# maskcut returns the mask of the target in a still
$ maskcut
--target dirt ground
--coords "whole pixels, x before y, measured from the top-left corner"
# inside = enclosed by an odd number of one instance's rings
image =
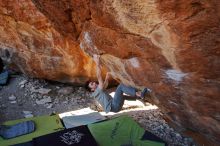
[[[56,83],[54,82],[49,84],[42,80],[35,80],[29,79],[32,81],[28,81],[28,79],[23,76],[18,76],[10,78],[9,83],[0,90],[0,123],[4,122],[4,121],[17,119],[24,118],[24,114],[23,111],[30,111],[32,112],[34,116],[47,115],[54,113],[60,113],[81,108],[87,107],[91,104],[93,100],[90,98],[86,98],[85,93],[88,97],[88,93],[85,92],[82,88],[78,87],[72,88],[71,86],[65,85],[61,83]],[[29,84],[33,86],[37,86],[36,88],[47,86],[45,87],[52,90],[47,94],[46,95],[34,93],[30,91],[30,87],[25,87],[21,88],[19,84],[21,82],[25,80],[27,80]],[[51,97],[52,103],[51,101],[52,107],[48,109],[48,106],[44,104],[37,104],[36,101],[39,97],[39,99],[44,96]],[[58,89],[62,88],[66,88],[64,87],[70,87],[74,93],[73,93],[66,95],[62,95],[57,93]],[[16,97],[16,103],[11,102],[8,98],[13,95]]]

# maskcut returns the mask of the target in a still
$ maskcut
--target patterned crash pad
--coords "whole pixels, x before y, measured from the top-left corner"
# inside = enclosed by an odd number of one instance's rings
[[[68,129],[67,129],[53,133],[35,138],[33,140],[34,146],[98,146],[95,140],[91,134],[87,126],[78,126],[80,127],[76,127]]]
[[[29,141],[33,140],[31,139],[33,138],[44,135],[58,131],[63,130],[64,128],[60,120],[58,115],[55,115],[51,116],[42,116],[30,118],[22,119],[11,121],[5,122],[4,125],[13,125],[23,121],[27,121],[31,120],[34,121],[36,128],[37,129],[33,132],[32,133],[20,136],[10,139],[2,139],[4,138],[0,137],[0,146],[6,146],[21,143]]]

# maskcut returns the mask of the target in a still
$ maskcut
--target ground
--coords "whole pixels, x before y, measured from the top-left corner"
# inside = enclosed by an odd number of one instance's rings
[[[90,93],[86,91],[83,87],[77,87],[61,83],[54,82],[31,78],[21,74],[19,75],[15,75],[11,77],[8,84],[0,88],[0,124],[6,121],[18,119],[26,117],[45,115],[49,115],[53,113],[61,113],[80,109],[89,107],[97,110],[96,105],[94,99],[90,97]],[[117,113],[108,113],[102,112],[100,113],[109,118],[123,114],[126,114],[134,118],[142,127],[158,136],[168,143],[171,146],[191,146],[196,145],[191,138],[180,134],[167,124],[165,120],[162,118],[163,116],[159,109],[155,106],[148,103],[144,106],[141,102],[137,101],[126,101],[121,112]]]

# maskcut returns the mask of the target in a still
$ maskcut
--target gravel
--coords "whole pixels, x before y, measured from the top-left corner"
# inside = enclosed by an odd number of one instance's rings
[[[24,75],[20,75],[11,78],[9,84],[0,88],[0,123],[9,120],[13,120],[22,118],[26,117],[30,117],[44,115],[48,115],[54,113],[59,113],[66,112],[72,110],[76,110],[81,108],[92,107],[94,110],[95,105],[95,101],[91,98],[89,93],[82,87],[76,87],[60,83],[50,82],[45,81],[45,80],[30,78]],[[144,128],[150,132],[156,135],[168,143],[169,146],[194,146],[195,144],[192,138],[184,136],[177,132],[171,127],[167,123],[163,118],[163,115],[159,109],[152,109],[148,110],[142,106],[136,107],[138,106],[133,107],[128,105],[128,108],[123,110],[122,112],[118,114],[125,113],[131,116],[136,121]],[[115,115],[108,115],[110,118]]]

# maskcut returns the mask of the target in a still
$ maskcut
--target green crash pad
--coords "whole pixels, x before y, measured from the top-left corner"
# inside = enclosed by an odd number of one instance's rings
[[[5,122],[4,125],[12,125],[16,124],[20,122],[31,120],[35,122],[36,129],[34,132],[24,135],[16,137],[11,139],[7,139],[7,140],[0,137],[0,146],[6,146],[21,143],[29,141],[33,140],[31,139],[33,138],[44,135],[58,131],[63,130],[64,128],[60,120],[58,115],[55,115],[51,116],[42,116],[30,118],[21,119],[17,120],[9,121]]]
[[[145,130],[138,125],[133,119],[127,116],[120,116],[122,117],[115,118],[111,120],[93,124],[88,125],[89,128],[91,133],[95,139],[99,146],[163,146],[166,144],[162,143],[149,140],[141,140],[142,137],[145,132]]]

